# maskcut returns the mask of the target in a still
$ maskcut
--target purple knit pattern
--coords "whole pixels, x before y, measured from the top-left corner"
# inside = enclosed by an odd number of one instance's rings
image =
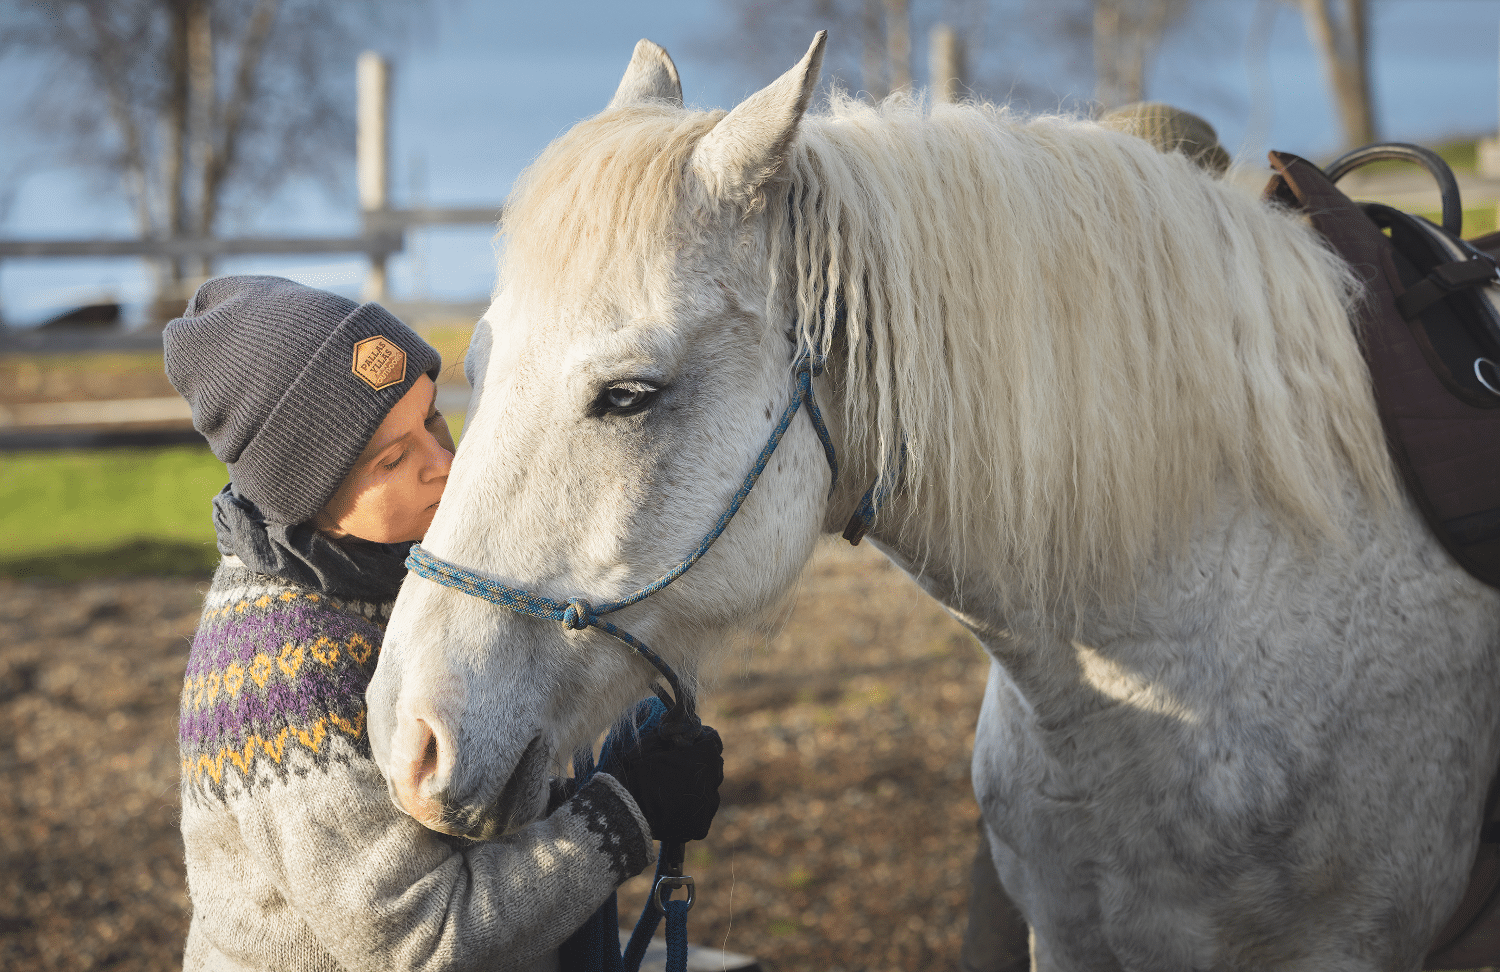
[[[371,757],[365,726],[365,691],[376,665],[382,632],[377,625],[314,590],[286,585],[205,611],[191,647],[180,706],[179,739],[184,782],[202,794],[224,799],[226,781],[236,776],[247,789],[273,778],[285,781],[291,771],[288,757],[296,752],[298,766],[325,766],[348,748],[329,745],[340,736],[363,758]],[[273,578],[220,568],[211,593],[250,583],[264,588]]]

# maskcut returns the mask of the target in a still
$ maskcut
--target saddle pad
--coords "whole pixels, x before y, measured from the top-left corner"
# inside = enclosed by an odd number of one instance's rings
[[[1397,309],[1397,302],[1407,291],[1396,261],[1404,259],[1363,209],[1338,190],[1316,166],[1292,154],[1271,152],[1271,164],[1276,171],[1265,196],[1303,211],[1367,286],[1359,330],[1389,446],[1409,490],[1439,541],[1468,572],[1491,586],[1500,587],[1500,397],[1469,394],[1462,381],[1444,365],[1440,348],[1448,341],[1428,312],[1408,323]],[[1435,310],[1452,314],[1439,303]]]

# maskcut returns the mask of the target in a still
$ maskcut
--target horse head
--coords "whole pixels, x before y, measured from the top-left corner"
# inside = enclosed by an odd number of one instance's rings
[[[552,603],[607,603],[639,590],[696,549],[725,510],[798,388],[792,368],[799,339],[789,302],[776,280],[767,214],[788,150],[818,79],[825,38],[821,33],[795,68],[727,114],[685,111],[675,68],[664,50],[643,39],[607,109],[556,140],[522,177],[506,209],[500,283],[465,358],[474,398],[442,506],[422,544],[435,558]],[[368,697],[370,744],[398,805],[432,829],[474,837],[493,837],[540,814],[550,771],[650,691],[658,672],[637,653],[601,631],[521,614],[413,576],[397,601]],[[813,424],[799,418],[790,427],[755,488],[715,545],[679,582],[609,618],[655,651],[692,692],[705,655],[747,618],[779,601],[797,578],[829,516],[830,471]]]

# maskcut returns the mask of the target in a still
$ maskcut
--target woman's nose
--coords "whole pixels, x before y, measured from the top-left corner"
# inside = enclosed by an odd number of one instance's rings
[[[454,456],[453,452],[435,438],[429,444],[429,454],[424,471],[426,480],[446,479],[449,473]]]

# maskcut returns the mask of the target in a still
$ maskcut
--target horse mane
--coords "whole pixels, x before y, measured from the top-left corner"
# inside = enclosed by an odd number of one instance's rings
[[[790,286],[807,344],[830,354],[830,370],[841,384],[846,430],[878,464],[866,473],[909,493],[910,529],[947,538],[957,559],[1001,564],[1027,597],[1070,598],[1117,589],[1166,544],[1181,544],[1229,480],[1301,539],[1341,537],[1350,478],[1378,510],[1392,508],[1398,491],[1349,311],[1360,290],[1347,267],[1301,222],[1211,178],[1180,154],[1163,155],[1139,139],[1066,115],[1023,119],[992,105],[931,105],[898,94],[876,106],[835,94],[827,111],[805,117],[789,159],[793,207],[773,239],[790,239]]]
[[[1068,116],[1020,117],[992,104],[932,105],[898,94],[875,106],[835,93],[825,109],[804,116],[783,176],[763,190],[776,288],[768,306],[795,306],[804,343],[828,355],[855,455],[874,459],[851,474],[899,488],[911,515],[895,529],[949,538],[958,561],[1002,563],[1022,595],[1072,599],[1117,588],[1168,544],[1183,543],[1226,485],[1258,503],[1298,539],[1340,538],[1351,483],[1377,512],[1393,508],[1398,492],[1349,312],[1360,291],[1348,268],[1300,221],[1208,176],[1182,155],[1161,155],[1144,141]],[[526,243],[507,252],[499,282],[560,297],[640,291],[682,230],[691,149],[723,114],[653,106],[605,112],[553,142],[517,185],[501,231]]]

